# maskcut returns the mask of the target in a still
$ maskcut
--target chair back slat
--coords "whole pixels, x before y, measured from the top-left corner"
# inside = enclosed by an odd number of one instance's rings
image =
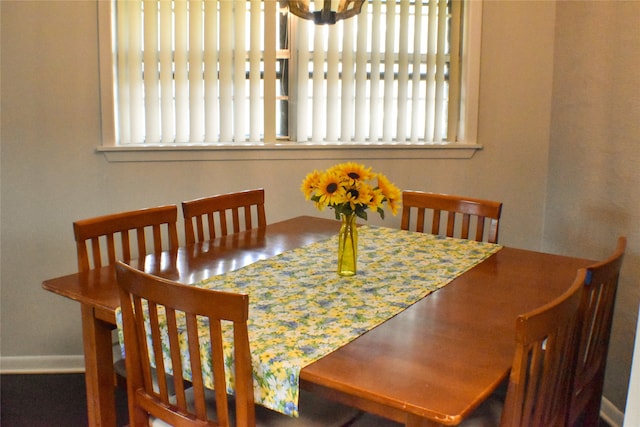
[[[625,237],[619,237],[614,253],[606,259],[588,267],[584,284],[584,291],[581,307],[584,316],[579,345],[574,386],[574,393],[571,405],[570,426],[581,425],[590,426],[598,423],[604,380],[604,376],[619,278],[627,242]]]
[[[115,263],[117,259],[115,237],[118,233],[110,234],[105,236],[107,243],[107,253],[108,265],[111,265]],[[129,230],[124,230],[119,233],[120,234],[122,253],[122,259],[126,261],[131,260],[131,246],[129,238]],[[93,255],[100,257],[99,237],[94,240],[97,244],[97,252]]]
[[[229,233],[227,226],[227,213],[226,209],[224,210],[218,211],[220,220],[220,235],[223,236],[227,236]],[[213,222],[209,222],[209,227],[214,229],[215,230],[215,226]],[[214,233],[214,238],[215,236],[215,232]],[[234,220],[233,217],[232,220]]]
[[[486,218],[483,216],[479,216],[478,219],[476,232],[475,239],[477,241],[482,241],[484,235],[485,221]]]
[[[196,397],[194,400],[195,408],[195,414],[198,419],[205,420],[207,419],[206,413],[205,394],[204,382],[201,373],[202,372],[201,357],[202,357],[198,335],[198,323],[194,312],[186,312],[185,314],[187,337],[187,341],[189,358],[192,375],[191,381],[194,393]],[[220,353],[216,354],[212,354],[212,360],[215,367],[215,360],[220,358]],[[220,375],[220,371],[213,370],[215,376],[222,376],[225,374]],[[215,336],[214,339],[222,339],[218,336]],[[211,323],[217,323],[214,319]]]
[[[577,332],[581,324],[580,300],[586,271],[581,268],[569,289],[562,295],[553,301],[528,313],[518,316],[516,323],[516,350],[509,380],[508,389],[501,421],[501,427],[536,427],[540,426],[557,427],[565,426],[569,411],[577,345]]]
[[[164,249],[176,250],[178,246],[177,223],[177,205],[169,205],[118,213],[77,221],[73,223],[74,234],[76,242],[78,266],[79,271],[87,271],[91,269],[113,264],[118,260],[129,261],[133,258],[147,255],[146,233],[148,229],[153,242],[153,250],[158,252]],[[135,231],[135,243],[130,235],[130,231]],[[164,235],[167,241],[163,242]]]
[[[467,239],[469,238],[470,226],[470,220],[471,216],[468,214],[463,214],[462,219],[462,223],[461,234],[462,238]],[[453,234],[453,227],[452,229],[452,236]]]
[[[102,266],[102,260],[100,246],[100,241],[98,237],[96,237],[91,239],[92,251],[94,267],[97,268]],[[115,247],[112,235],[108,235],[106,239],[107,239],[107,251],[108,257],[107,259],[110,264],[111,259],[115,259]],[[85,251],[82,257],[78,254],[78,261],[82,258],[88,261],[88,257],[86,251],[85,242],[76,242],[82,245],[83,250]],[[81,268],[79,264],[79,271],[89,270],[88,263],[85,268]]]
[[[149,300],[148,305],[148,311],[149,327],[152,338],[151,342],[154,356],[154,363],[155,369],[159,372],[165,372],[164,360],[163,355],[163,350],[161,342],[161,332],[158,320],[158,306]],[[165,399],[170,398],[165,375],[160,375],[155,378],[158,386],[158,393]]]
[[[149,388],[153,388],[152,372],[150,364],[147,366],[143,366],[141,371],[137,373],[140,381],[146,381],[145,387]],[[147,354],[148,352],[147,341],[138,344],[139,348],[131,348],[129,357],[132,357],[139,352],[142,354]],[[136,331],[136,335],[142,335],[146,333],[145,325],[144,322],[135,322],[134,327]],[[133,298],[132,302],[135,308],[135,312],[143,312],[142,300],[139,298]]]
[[[228,386],[225,373],[225,347],[233,348],[235,397],[233,403],[236,425],[255,425],[255,415],[251,361],[247,327],[249,300],[247,295],[229,293],[188,286],[147,274],[117,261],[116,268],[121,303],[127,368],[130,422],[132,426],[148,425],[150,415],[172,425],[229,426],[231,418],[230,401],[227,395]],[[208,412],[206,403],[208,392],[201,364],[204,359],[199,336],[208,328],[207,334],[211,343],[210,354],[215,396],[215,416]],[[167,393],[168,386],[160,380],[168,375],[173,375],[174,396]],[[147,328],[151,328],[150,337],[155,358],[153,367],[147,344]],[[169,348],[172,372],[162,358],[162,347]],[[186,352],[189,362],[187,370],[181,351]],[[192,387],[186,389],[182,383],[187,379]],[[182,377],[184,371],[189,371],[191,376],[187,378]],[[154,371],[159,383],[154,383]],[[186,342],[182,350],[180,342]]]
[[[218,354],[222,354],[223,350],[223,344],[220,338],[222,335],[220,324],[216,323],[210,326],[210,331],[209,338],[212,345],[212,351]],[[224,377],[219,376],[214,378],[214,390],[216,390],[216,398],[219,399],[218,394],[225,394],[225,384]],[[224,405],[217,409],[219,420],[228,420],[229,418],[228,408]],[[224,371],[224,366],[221,358],[217,358],[212,361],[214,371]]]
[[[184,411],[187,407],[183,374],[183,367],[179,341],[179,335],[177,327],[176,310],[165,308],[167,319],[167,325],[171,363],[174,380],[174,384],[176,401],[177,406]]]
[[[485,241],[496,244],[498,240],[499,223],[502,207],[502,203],[489,200],[478,199],[444,194],[416,191],[403,191],[401,228],[405,230],[414,230],[418,232],[426,232],[425,223],[430,217],[431,225],[430,233],[438,235],[468,239],[472,236],[477,241]],[[441,227],[442,222],[446,222],[446,231],[442,234]],[[416,220],[412,218],[416,214]]]
[[[187,244],[203,241],[225,236],[254,228],[261,228],[266,226],[266,218],[264,206],[264,189],[255,189],[207,197],[183,202],[182,205],[185,229],[185,238]]]

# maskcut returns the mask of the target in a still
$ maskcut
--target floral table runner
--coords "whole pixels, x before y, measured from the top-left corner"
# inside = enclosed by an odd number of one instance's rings
[[[249,319],[249,333],[254,374],[255,402],[291,416],[298,416],[299,373],[301,369],[399,313],[428,294],[444,286],[500,249],[499,245],[436,236],[382,227],[363,226],[359,228],[358,274],[349,278],[336,275],[337,237],[295,249],[231,272],[202,281],[196,285],[204,288],[249,294],[250,298]],[[204,362],[206,385],[212,387],[210,365]],[[233,384],[232,357],[227,357],[227,374]],[[206,327],[201,336],[206,337]]]

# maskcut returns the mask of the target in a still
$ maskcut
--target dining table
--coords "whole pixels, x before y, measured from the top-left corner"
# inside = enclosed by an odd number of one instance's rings
[[[328,300],[344,299],[342,289],[357,289],[363,300],[357,304],[363,310],[351,315],[354,323],[368,317],[371,312],[383,312],[364,327],[351,328],[347,337],[320,353],[316,353],[298,368],[296,384],[303,389],[363,410],[412,426],[458,425],[508,378],[515,348],[515,320],[518,315],[534,309],[561,295],[571,285],[578,269],[591,264],[592,260],[490,244],[471,242],[382,227],[362,226],[360,230],[358,275],[341,278],[334,270],[340,221],[309,216],[301,216],[249,230],[142,257],[128,263],[147,273],[179,282],[216,289],[243,283],[248,274],[259,291],[261,283],[277,280],[269,272],[295,278],[309,288],[319,287]],[[114,266],[107,266],[43,281],[43,289],[80,302],[84,352],[89,426],[116,426],[115,410],[112,332],[116,326],[120,302]],[[309,262],[297,262],[305,268],[295,267],[295,254],[307,256]],[[464,266],[453,270],[451,263],[463,262],[470,258]],[[333,325],[323,323],[322,332],[333,331]]]

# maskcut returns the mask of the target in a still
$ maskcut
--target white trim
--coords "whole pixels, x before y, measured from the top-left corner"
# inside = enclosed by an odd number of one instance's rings
[[[329,143],[325,144],[305,143],[279,143],[274,144],[222,144],[200,145],[195,144],[151,145],[99,146],[96,151],[104,154],[109,162],[154,161],[210,161],[255,160],[341,159],[345,158],[372,159],[470,159],[483,146],[476,144],[367,144]]]
[[[8,356],[0,357],[0,374],[19,374],[62,373],[77,373],[84,372],[84,355],[76,355],[60,356]]]
[[[477,141],[479,111],[480,69],[482,29],[482,16],[483,0],[477,1],[468,1],[464,3],[465,7],[463,21],[464,27],[462,49],[462,63],[460,93],[461,107],[457,140],[460,142],[473,143]]]
[[[102,145],[113,146],[116,144],[116,136],[114,110],[114,90],[113,86],[114,70],[113,68],[114,64],[112,48],[112,39],[113,35],[112,30],[113,25],[112,18],[112,1],[98,1],[99,61],[100,91],[101,115],[101,125]]]
[[[631,369],[624,420],[624,427],[636,427],[640,425],[640,406],[638,403],[640,400],[640,309],[638,314],[633,356],[632,360]]]
[[[624,413],[621,411],[612,403],[603,396],[601,404],[600,413],[600,417],[605,421],[612,427],[621,427],[623,423]]]

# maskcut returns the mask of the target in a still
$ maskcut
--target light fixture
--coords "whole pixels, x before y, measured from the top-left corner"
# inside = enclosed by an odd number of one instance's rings
[[[349,18],[359,14],[363,5],[366,0],[288,0],[289,11],[298,17],[309,20],[313,20],[315,24],[334,24],[340,20]],[[314,11],[310,9],[310,2],[315,5],[322,4],[322,9],[315,8]],[[336,8],[331,7],[333,3],[334,7],[337,4]]]

